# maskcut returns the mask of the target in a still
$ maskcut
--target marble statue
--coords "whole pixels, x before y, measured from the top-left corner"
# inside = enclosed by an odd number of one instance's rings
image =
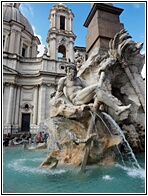
[[[83,79],[79,77],[77,77],[77,73],[76,66],[73,64],[69,64],[65,66],[66,68],[66,72],[67,76],[60,79],[58,85],[57,92],[55,98],[55,99],[59,98],[59,95],[61,95],[62,90],[64,94],[67,99],[73,103],[73,105],[80,105],[89,103],[96,95],[97,101],[97,102],[101,102],[105,104],[115,110],[116,114],[118,115],[122,112],[130,108],[130,103],[128,106],[124,106],[118,105],[118,102],[114,101],[112,101],[110,97],[108,95],[101,87],[99,82],[95,84],[89,85],[87,85],[86,81]],[[113,62],[112,59],[111,60],[108,64],[110,64]]]
[[[144,151],[144,122],[145,108],[144,85],[141,75],[141,70],[144,63],[144,56],[139,53],[143,45],[141,42],[136,43],[132,40],[128,39],[132,37],[123,29],[115,35],[114,39],[111,40],[109,44],[109,49],[107,53],[102,53],[99,49],[95,49],[94,52],[82,66],[77,69],[77,65],[73,63],[65,64],[65,68],[66,76],[59,80],[56,92],[52,93],[50,103],[50,117],[43,122],[49,128],[48,148],[53,149],[41,166],[53,168],[59,164],[80,165],[81,170],[84,170],[87,164],[113,164],[115,161],[115,154],[114,147],[118,145],[122,145],[122,140],[121,136],[105,116],[109,115],[116,123],[118,123],[125,133],[127,138],[134,149]],[[107,115],[103,115],[105,111]]]
[[[81,55],[79,50],[76,50],[75,54],[74,55],[74,61],[76,65],[77,70],[79,70],[82,65],[84,61],[83,56]]]

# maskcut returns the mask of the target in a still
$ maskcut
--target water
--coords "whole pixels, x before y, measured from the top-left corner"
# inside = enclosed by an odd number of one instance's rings
[[[133,160],[132,165],[133,163],[133,167],[135,167],[135,166],[140,169],[140,165],[139,165],[137,160],[132,150],[132,149],[129,144],[125,137],[124,133],[123,132],[118,125],[111,116],[104,112],[101,113],[104,114],[108,119],[114,126],[116,130],[120,135],[123,139],[125,143],[126,144],[128,157],[130,158],[130,156],[130,154]],[[129,160],[132,161],[130,159]]]
[[[113,138],[113,136],[110,130],[103,119],[101,117],[98,113],[95,113],[99,118],[102,122],[108,131],[112,138]],[[102,114],[106,115],[111,122],[113,122],[113,123],[116,128],[116,124],[117,124],[109,115],[104,112],[102,112]],[[116,147],[120,155],[121,159],[123,165],[126,166],[122,155],[118,146],[117,144]],[[120,128],[120,127],[119,126],[119,128]],[[125,138],[125,137],[124,136],[124,138]]]
[[[57,169],[52,170],[48,169],[43,169],[39,168],[39,166],[48,154],[48,150],[25,150],[21,147],[5,147],[3,150],[3,192],[6,193],[70,193],[145,193],[145,167],[144,154],[140,154],[136,157],[138,161],[141,168],[137,168],[133,169],[132,165],[128,162],[126,167],[119,163],[111,166],[106,165],[102,166],[98,165],[92,166],[87,166],[85,173],[79,172],[80,167],[62,166],[58,166]]]

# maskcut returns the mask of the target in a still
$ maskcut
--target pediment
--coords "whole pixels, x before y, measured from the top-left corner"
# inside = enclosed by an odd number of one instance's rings
[[[18,72],[17,71],[10,68],[4,65],[3,66],[3,74],[18,74]]]

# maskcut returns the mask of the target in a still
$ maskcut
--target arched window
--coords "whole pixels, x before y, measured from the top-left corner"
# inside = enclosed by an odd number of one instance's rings
[[[66,49],[64,45],[60,45],[58,49],[58,57],[61,58],[66,58]]]
[[[30,49],[31,45],[30,41],[29,41],[25,38],[21,38],[21,46],[20,55],[24,57],[30,57]]]

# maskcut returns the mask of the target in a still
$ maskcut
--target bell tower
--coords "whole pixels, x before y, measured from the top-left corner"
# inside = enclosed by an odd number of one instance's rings
[[[61,3],[53,6],[53,7],[50,11],[49,19],[50,23],[50,28],[48,32],[48,36],[46,42],[47,40],[48,46],[48,54],[50,57],[50,59],[59,60],[70,62],[74,62],[74,42],[76,38],[75,34],[73,32],[72,22],[73,22],[74,15],[71,10],[67,9],[69,8],[67,7]]]

